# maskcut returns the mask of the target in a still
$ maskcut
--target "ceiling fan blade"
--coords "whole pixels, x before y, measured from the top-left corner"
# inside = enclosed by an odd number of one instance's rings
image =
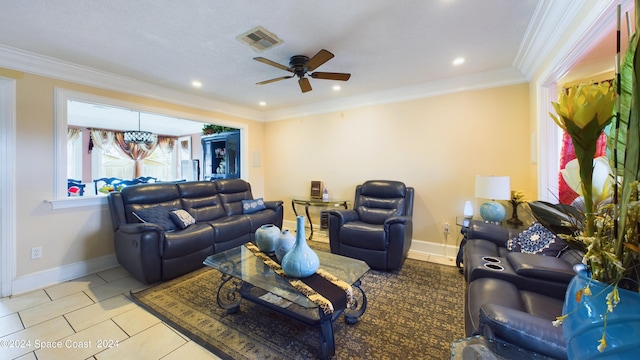
[[[280,64],[268,59],[261,57],[255,57],[254,60],[264,63],[268,65],[273,66],[280,69],[294,73],[294,69],[290,68]]]
[[[306,66],[308,71],[312,71],[322,65],[329,60],[334,57],[334,54],[324,49],[322,49],[308,61]]]
[[[308,78],[304,77],[306,78],[302,78],[298,81],[299,83],[300,88],[303,93],[305,93],[312,90],[312,88],[308,79]]]
[[[280,77],[268,80],[262,81],[255,84],[259,85],[262,85],[267,84],[278,81],[286,79],[289,79],[293,77],[294,76],[282,76],[284,77]]]
[[[321,72],[315,72],[310,74],[311,77],[315,79],[323,79],[336,80],[345,81],[349,80],[351,74],[345,73],[322,72]]]

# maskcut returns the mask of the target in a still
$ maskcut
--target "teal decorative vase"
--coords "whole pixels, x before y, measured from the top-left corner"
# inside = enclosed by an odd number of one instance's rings
[[[638,357],[640,344],[640,293],[619,288],[620,302],[615,306],[614,311],[609,313],[606,322],[606,333],[605,337],[607,345],[601,353],[597,348],[604,332],[604,316],[607,309],[606,296],[612,291],[614,287],[601,282],[590,279],[584,267],[575,266],[577,274],[570,282],[566,292],[563,310],[563,314],[569,314],[562,324],[563,334],[567,344],[568,359],[630,359]],[[588,283],[592,294],[588,296],[582,296],[581,302],[576,302],[576,293],[580,290],[585,288]]]
[[[491,201],[483,203],[480,207],[480,214],[483,219],[484,220],[489,222],[498,223],[504,220],[506,216],[506,210],[503,205],[496,201]]]
[[[292,249],[295,243],[296,239],[294,235],[288,230],[283,230],[278,240],[275,251],[278,262],[282,262],[284,255]]]
[[[305,230],[304,225],[305,221],[303,216],[297,216],[296,221],[296,240],[292,249],[284,255],[281,264],[282,268],[286,275],[298,278],[303,278],[313,275],[319,267],[319,260],[318,256],[308,245],[305,238]]]
[[[265,224],[256,230],[255,235],[256,244],[261,251],[265,253],[270,253],[274,252],[280,235],[280,229],[276,226],[272,224]]]

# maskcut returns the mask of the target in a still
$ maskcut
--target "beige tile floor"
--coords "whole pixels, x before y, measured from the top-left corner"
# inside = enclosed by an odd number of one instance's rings
[[[130,300],[129,291],[143,289],[145,285],[130,277],[127,271],[120,267],[108,270],[32,292],[0,300],[0,360],[9,359],[32,360],[62,359],[66,360],[79,359],[150,359],[179,360],[220,359],[175,330]],[[423,260],[451,265],[449,259],[432,257]],[[329,242],[326,236],[319,234],[317,240]]]
[[[171,360],[194,359],[219,359],[131,301],[129,297],[129,291],[145,288],[143,284],[130,277],[122,267],[108,270],[32,292],[0,300],[0,359],[66,359],[160,359]]]

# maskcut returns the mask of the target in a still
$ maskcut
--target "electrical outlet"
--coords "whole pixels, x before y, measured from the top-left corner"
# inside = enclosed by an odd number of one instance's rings
[[[42,257],[42,247],[33,247],[31,250],[31,259],[37,259]]]
[[[443,230],[445,234],[449,234],[450,232],[450,224],[448,222],[444,222],[446,223],[443,223]]]

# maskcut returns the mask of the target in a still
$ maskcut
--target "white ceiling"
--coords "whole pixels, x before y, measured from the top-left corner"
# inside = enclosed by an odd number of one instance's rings
[[[24,1],[0,0],[0,44],[100,70],[241,106],[261,110],[258,103],[263,100],[271,110],[420,84],[456,76],[512,67],[536,5],[537,0],[400,0],[335,0],[315,1],[293,0],[266,1],[244,0],[225,1],[203,0],[119,0],[97,1],[61,0],[34,0]],[[311,79],[312,92],[302,94],[295,79],[259,86],[256,82],[290,74],[282,70],[254,61],[252,57],[261,56],[287,66],[291,55],[302,54],[310,57],[324,47],[336,56],[317,71],[352,73],[351,78],[338,94],[331,91],[335,81]],[[276,34],[284,43],[259,54],[235,38],[259,25]],[[466,63],[458,68],[452,65],[453,58],[466,57]],[[202,81],[203,87],[197,90],[191,86],[192,79]]]
[[[467,76],[482,79],[482,74],[501,71],[519,75],[522,82],[527,80],[518,64],[526,63],[527,47],[532,35],[530,25],[537,7],[548,6],[548,0],[327,0],[323,1],[297,0],[262,1],[248,0],[221,1],[209,0],[120,0],[98,1],[64,0],[0,0],[0,48],[12,49],[143,82],[254,111],[271,112],[320,103],[343,102],[369,94],[440,83],[444,80]],[[316,70],[328,72],[347,72],[353,74],[348,82],[310,79],[313,91],[302,94],[295,78],[259,86],[256,82],[290,74],[284,71],[253,60],[258,55],[287,66],[291,55],[303,54],[310,57],[324,47],[336,56]],[[257,26],[263,26],[285,42],[260,54],[235,38]],[[462,66],[451,65],[454,58],[462,56],[467,60]],[[199,90],[191,86],[193,80],[201,81],[203,85]],[[338,93],[331,89],[336,82],[343,86]],[[257,104],[262,101],[267,103],[263,108]]]

